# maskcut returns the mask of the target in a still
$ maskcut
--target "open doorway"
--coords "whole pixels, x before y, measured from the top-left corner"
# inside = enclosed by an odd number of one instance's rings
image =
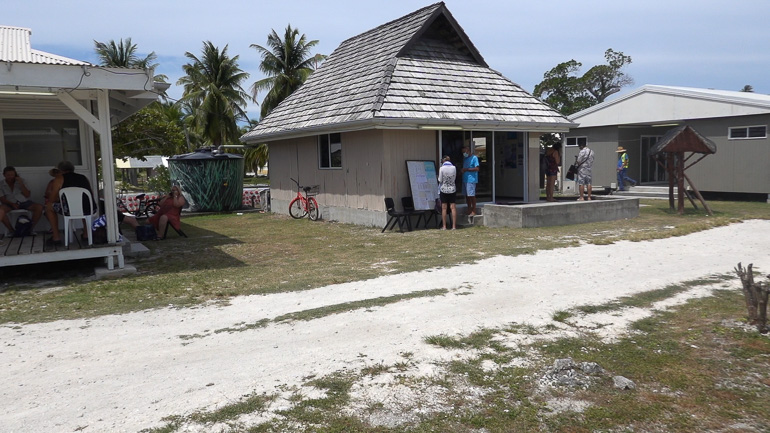
[[[480,167],[476,192],[477,203],[507,203],[524,201],[525,195],[525,159],[525,134],[521,132],[509,131],[452,131],[443,130],[441,136],[441,155],[448,155],[458,170],[457,184],[458,198],[458,203],[462,203],[464,199],[464,193],[462,187],[462,177],[459,173],[463,165],[462,147],[467,145],[478,158]]]

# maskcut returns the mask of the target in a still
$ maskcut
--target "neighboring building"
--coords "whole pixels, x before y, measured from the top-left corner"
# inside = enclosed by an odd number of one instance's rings
[[[480,181],[477,193],[478,202],[539,201],[539,135],[549,132],[565,132],[574,124],[503,76],[490,68],[443,3],[437,3],[344,41],[306,83],[241,138],[247,144],[270,143],[272,211],[287,213],[289,201],[295,196],[296,186],[289,178],[299,179],[302,185],[320,184],[319,201],[324,219],[367,225],[383,225],[387,219],[384,197],[392,197],[400,205],[400,198],[411,195],[406,160],[440,161],[440,155],[449,154],[456,166],[462,167],[461,148],[465,143],[473,147],[481,162]]]
[[[770,95],[745,92],[647,85],[617,99],[599,104],[569,116],[570,120],[579,123],[579,127],[571,129],[566,135],[565,165],[572,163],[577,152],[577,143],[584,140],[596,153],[593,174],[593,184],[610,187],[616,184],[615,169],[617,158],[617,145],[627,149],[630,159],[629,175],[643,184],[650,185],[667,183],[665,171],[647,153],[667,131],[675,126],[688,125],[717,145],[716,154],[707,157],[686,172],[699,190],[705,192],[770,194],[770,138],[767,133],[770,122]]]
[[[121,175],[124,183],[139,187],[140,181],[144,183],[151,177],[156,175],[156,168],[160,166],[168,167],[168,157],[156,155],[145,156],[144,160],[137,158],[129,158],[125,159],[119,158],[115,159],[116,168],[121,170]],[[140,186],[146,186],[144,184]]]
[[[31,188],[32,200],[42,203],[47,183],[52,179],[47,172],[61,160],[69,160],[75,165],[76,171],[88,177],[94,189],[105,186],[103,193],[106,203],[108,245],[79,249],[51,249],[43,246],[47,222],[43,218],[36,229],[40,233],[29,242],[19,245],[5,242],[0,250],[0,267],[5,266],[98,257],[105,258],[109,266],[123,266],[122,248],[116,244],[118,233],[115,195],[111,127],[157,99],[159,94],[169,87],[166,83],[153,83],[153,70],[102,67],[33,49],[30,44],[31,30],[18,27],[0,26],[0,139],[0,166],[13,165]]]

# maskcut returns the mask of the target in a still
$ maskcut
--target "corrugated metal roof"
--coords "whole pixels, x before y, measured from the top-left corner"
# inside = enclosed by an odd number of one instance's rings
[[[593,106],[569,116],[572,121],[579,121],[584,117],[593,113],[598,112],[617,105],[643,94],[652,94],[684,97],[715,102],[719,102],[770,109],[770,95],[750,92],[746,92],[686,87],[655,85],[644,85],[644,86],[617,98]],[[724,115],[727,116],[731,113],[727,109]]]
[[[405,121],[490,122],[528,124],[551,124],[558,128],[571,125],[566,118],[488,66],[443,4],[437,3],[344,41],[306,82],[242,138],[247,141],[256,141],[266,137],[275,139],[307,129],[368,121]]]
[[[90,63],[72,59],[32,49],[30,41],[31,37],[31,29],[26,28],[0,25],[0,61],[42,64],[71,65],[91,65]]]

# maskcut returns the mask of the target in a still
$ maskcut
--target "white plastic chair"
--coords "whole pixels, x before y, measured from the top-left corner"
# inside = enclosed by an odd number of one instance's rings
[[[68,212],[61,212],[64,220],[65,246],[68,246],[69,235],[72,230],[69,225],[71,220],[85,220],[84,230],[88,235],[88,244],[93,245],[92,224],[92,216],[94,213],[94,206],[91,192],[87,189],[78,187],[67,187],[59,190],[60,203],[67,203]],[[84,195],[90,211],[87,215],[83,210],[84,205]]]

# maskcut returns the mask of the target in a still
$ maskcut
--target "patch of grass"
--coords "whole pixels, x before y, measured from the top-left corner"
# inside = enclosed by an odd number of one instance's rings
[[[379,363],[362,370],[359,375],[344,373],[309,380],[307,384],[327,391],[323,398],[293,400],[294,406],[279,413],[279,417],[270,422],[233,431],[266,432],[464,432],[593,432],[662,431],[676,433],[699,431],[724,431],[725,426],[743,426],[741,431],[764,431],[768,428],[770,388],[766,373],[770,367],[770,338],[745,328],[735,319],[744,317],[742,293],[734,290],[719,290],[711,297],[695,299],[670,311],[658,313],[634,324],[635,332],[610,344],[593,337],[565,338],[534,343],[527,351],[532,367],[513,367],[508,364],[512,358],[523,356],[522,348],[512,349],[497,345],[494,337],[500,333],[521,330],[514,324],[500,330],[480,329],[466,336],[431,336],[425,342],[452,349],[472,350],[468,357],[446,362],[443,374],[398,382],[407,386],[420,386],[426,382],[443,390],[436,398],[442,398],[444,410],[423,413],[420,401],[404,409],[421,413],[417,421],[394,427],[370,426],[361,418],[341,411],[350,401],[350,388],[362,375],[375,375],[395,368]],[[568,357],[578,362],[596,362],[605,370],[588,388],[542,387],[539,380],[554,360]],[[195,422],[234,422],[243,412],[235,405],[230,415],[198,414]],[[635,381],[637,388],[632,391],[614,390],[611,377],[620,375]],[[549,402],[582,401],[588,406],[578,411],[549,408]],[[176,432],[175,427],[191,417],[169,419],[169,426],[151,433]],[[369,415],[386,410],[384,402],[372,402],[363,409]],[[492,361],[497,368],[482,367]],[[408,361],[414,354],[402,353]]]
[[[553,313],[552,318],[552,320],[557,322],[566,323],[569,318],[573,316],[573,314],[569,312],[564,310],[560,310]]]
[[[220,422],[225,423],[233,422],[241,415],[254,413],[264,411],[269,403],[275,399],[275,395],[258,394],[260,395],[250,395],[238,401],[224,406],[213,411],[201,411],[195,412],[187,416],[173,416],[166,419],[167,424],[158,428],[142,430],[142,433],[172,433],[176,432],[186,424],[208,425],[212,425]]]
[[[677,284],[667,286],[661,289],[647,291],[630,296],[622,297],[617,300],[598,305],[586,305],[575,307],[575,310],[584,314],[592,314],[619,310],[628,307],[633,307],[642,308],[651,306],[655,303],[669,298],[675,295],[686,291],[694,287],[713,284],[730,279],[734,279],[734,276],[726,275],[716,275],[712,277],[688,281]]]
[[[235,296],[306,290],[331,284],[361,280],[389,274],[469,263],[487,256],[528,254],[583,242],[608,243],[620,240],[643,240],[682,235],[751,218],[770,219],[770,208],[764,203],[738,202],[711,202],[715,217],[689,210],[682,217],[669,211],[666,201],[646,200],[638,218],[613,222],[611,231],[602,223],[528,229],[517,229],[476,227],[458,231],[457,236],[445,237],[437,230],[423,230],[400,234],[381,234],[379,229],[334,223],[293,220],[285,216],[259,213],[206,215],[186,217],[182,221],[189,238],[170,238],[162,242],[148,243],[153,255],[135,260],[132,264],[140,270],[140,274],[114,280],[88,281],[82,277],[92,272],[94,261],[68,261],[66,267],[51,266],[47,280],[41,280],[40,268],[36,265],[1,268],[4,283],[0,283],[0,323],[28,323],[88,317],[167,307],[189,307],[213,301],[224,302]],[[437,254],[434,246],[439,242],[454,254]]]
[[[406,300],[424,297],[428,297],[441,296],[449,292],[445,289],[437,289],[431,290],[419,291],[396,295],[330,305],[313,309],[304,310],[299,312],[290,313],[276,317],[273,322],[295,321],[302,320],[306,321],[341,313],[352,311],[358,309],[366,309],[374,307],[383,306]]]
[[[439,347],[446,348],[458,349],[464,347],[461,341],[455,338],[442,334],[441,335],[429,336],[424,338],[424,340],[427,344],[431,344]]]

